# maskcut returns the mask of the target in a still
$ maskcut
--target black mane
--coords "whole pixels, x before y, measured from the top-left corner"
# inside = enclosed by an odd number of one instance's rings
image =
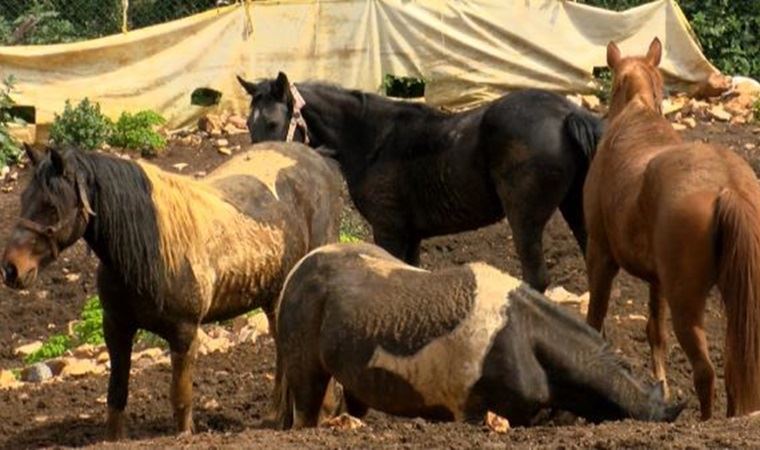
[[[155,210],[151,195],[151,184],[140,167],[133,162],[112,156],[66,148],[62,152],[66,165],[66,171],[72,177],[80,173],[87,184],[88,199],[96,215],[91,217],[84,238],[106,268],[119,277],[123,283],[139,293],[157,299],[157,307],[161,308],[160,291],[165,271],[159,248],[159,232]],[[47,158],[38,167],[35,174],[51,192],[60,192],[59,183],[65,182],[59,177],[51,177],[51,165]]]

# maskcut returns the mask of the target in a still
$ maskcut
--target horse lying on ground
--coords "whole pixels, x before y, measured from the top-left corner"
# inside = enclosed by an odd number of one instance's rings
[[[138,328],[149,330],[167,340],[171,350],[172,379],[170,396],[179,432],[192,432],[192,374],[198,342],[196,332],[201,323],[227,319],[261,306],[271,319],[274,301],[290,268],[309,250],[337,240],[340,205],[338,177],[325,160],[302,144],[269,143],[255,146],[230,159],[200,182],[165,172],[149,164],[75,150],[50,150],[46,156],[28,148],[27,152],[34,165],[34,176],[21,196],[21,217],[7,244],[2,263],[4,283],[16,288],[28,287],[40,270],[56,259],[59,253],[83,237],[100,261],[97,282],[104,313],[104,333],[111,366],[108,394],[107,434],[112,440],[125,434],[124,411],[127,401],[132,341]]]
[[[760,188],[751,167],[731,150],[702,143],[684,143],[661,113],[663,79],[658,69],[662,48],[659,40],[654,39],[645,57],[622,57],[615,43],[608,44],[607,61],[614,74],[608,127],[589,172],[584,191],[585,212],[589,235],[587,256],[590,296],[587,322],[600,330],[607,310],[612,282],[620,267],[650,284],[650,294],[647,333],[652,352],[652,368],[656,378],[665,382],[666,334],[664,328],[667,309],[669,304],[675,333],[692,366],[694,381],[703,419],[711,418],[714,393],[715,371],[709,357],[703,322],[706,298],[710,289],[717,283],[726,308],[727,330],[724,358],[729,417],[760,409]]]
[[[642,420],[673,421],[684,406],[665,404],[661,385],[647,386],[635,379],[598,333],[520,281],[485,264],[477,263],[431,272],[407,265],[378,247],[367,244],[337,244],[320,247],[301,260],[287,277],[277,309],[277,371],[273,398],[278,428],[315,426],[328,382],[333,378],[342,385],[347,413],[361,417],[370,407],[394,415],[417,416],[440,420],[481,421],[489,409],[517,425],[526,425],[543,408],[558,408],[595,421],[631,418]]]
[[[542,246],[543,229],[558,206],[583,252],[586,239],[582,208],[582,188],[588,166],[602,132],[601,120],[577,107],[559,95],[539,90],[518,91],[472,111],[449,114],[415,102],[396,101],[370,94],[319,83],[290,84],[285,74],[280,73],[277,79],[251,83],[239,78],[240,83],[253,98],[248,125],[252,141],[289,140],[305,141],[314,148],[325,146],[341,166],[352,199],[359,211],[371,225],[375,243],[409,264],[418,265],[421,240],[433,236],[470,230],[491,224],[507,217],[522,266],[523,278],[537,290],[544,291],[549,282]]]

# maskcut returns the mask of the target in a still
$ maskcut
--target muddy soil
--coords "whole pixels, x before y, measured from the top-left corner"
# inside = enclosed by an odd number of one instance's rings
[[[261,420],[267,411],[274,367],[274,349],[270,338],[261,338],[254,344],[237,346],[227,353],[216,353],[200,357],[195,374],[197,435],[175,438],[168,397],[170,369],[164,364],[137,371],[131,380],[128,411],[131,441],[115,445],[101,443],[107,376],[97,376],[0,391],[0,448],[31,448],[67,446],[125,447],[244,448],[259,446],[266,448],[444,448],[487,447],[549,448],[669,448],[760,447],[760,417],[725,420],[725,396],[722,375],[722,343],[725,322],[718,296],[711,294],[706,318],[711,354],[718,371],[716,420],[698,422],[698,404],[692,389],[691,374],[686,358],[670,332],[668,375],[673,395],[687,401],[687,408],[675,424],[652,424],[630,421],[595,426],[576,422],[512,429],[506,434],[497,434],[484,427],[394,418],[372,411],[366,419],[367,426],[353,431],[319,429],[285,432],[262,429]],[[64,253],[62,258],[43,272],[35,287],[24,293],[0,287],[0,368],[18,367],[21,363],[11,350],[23,343],[59,332],[78,315],[86,298],[94,293],[95,260],[81,242]],[[422,260],[424,267],[433,268],[481,260],[518,275],[520,271],[507,223],[500,223],[480,230],[427,240],[423,245]],[[647,376],[649,351],[645,335],[647,289],[643,283],[624,274],[617,278],[606,324],[606,334],[638,374]],[[564,222],[557,214],[546,229],[544,243],[553,285],[561,285],[577,294],[587,291],[585,269],[580,252]],[[760,125],[700,124],[697,129],[684,131],[687,139],[700,139],[729,146],[747,159],[760,174]],[[154,161],[170,171],[176,162],[188,163],[182,173],[208,171],[226,159],[205,142],[200,148],[186,148],[174,143],[167,153]],[[30,172],[23,169],[12,193],[0,193],[0,239],[4,242],[17,217],[19,192]],[[361,219],[348,208],[348,214],[361,229]],[[233,143],[245,143],[245,134],[232,138]],[[65,275],[75,273],[82,275],[74,282]]]

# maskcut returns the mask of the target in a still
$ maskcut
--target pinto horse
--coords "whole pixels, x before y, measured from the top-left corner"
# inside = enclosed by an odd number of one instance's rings
[[[507,218],[511,227],[524,278],[535,289],[543,291],[549,283],[542,245],[543,228],[558,207],[583,251],[586,239],[582,208],[582,187],[590,160],[602,131],[601,120],[577,107],[560,95],[539,90],[518,91],[479,108],[455,114],[448,114],[418,103],[392,100],[380,96],[320,83],[299,83],[293,86],[283,72],[275,79],[252,83],[239,78],[239,82],[252,98],[248,127],[253,142],[276,140],[297,140],[328,153],[339,162],[354,204],[371,225],[375,243],[411,265],[418,265],[421,240],[429,237],[475,229]]]
[[[46,155],[27,147],[27,152],[34,165],[34,175],[21,197],[21,217],[9,240],[1,263],[5,284],[18,289],[31,285],[40,270],[56,259],[59,253],[83,237],[100,261],[97,283],[104,313],[103,328],[111,365],[108,393],[107,438],[123,438],[133,337],[139,328],[149,330],[167,340],[171,350],[172,378],[170,396],[179,432],[192,432],[192,373],[198,345],[197,332],[200,323],[227,319],[261,306],[269,317],[288,270],[309,250],[337,240],[341,190],[329,162],[299,143],[269,143],[257,145],[227,161],[201,181],[167,173],[149,164],[74,149],[50,150]]]
[[[419,416],[436,420],[481,421],[488,410],[505,417],[513,424],[528,425],[543,408],[562,408],[595,422],[628,418],[658,421],[674,421],[684,405],[666,404],[661,384],[648,386],[635,378],[597,332],[517,279],[479,262],[432,272],[407,265],[380,248],[365,244],[327,244],[304,257],[287,277],[277,309],[277,371],[273,396],[278,428],[315,426],[330,378],[342,384],[345,406],[350,415],[361,416],[370,408],[407,417]]]
[[[663,79],[658,69],[662,48],[659,40],[655,39],[644,57],[622,57],[618,48],[612,41],[607,48],[607,62],[614,74],[608,125],[588,174],[584,190],[585,216],[589,234],[587,257],[590,297],[587,322],[600,330],[607,310],[612,282],[620,267],[650,284],[650,292],[647,334],[652,353],[652,369],[656,378],[665,382],[666,335],[664,328],[666,310],[669,304],[676,335],[692,366],[694,383],[704,419],[711,417],[714,393],[715,371],[709,357],[703,322],[707,293],[717,283],[728,316],[725,346],[725,376],[729,416],[745,414],[760,408],[760,188],[751,167],[731,150],[701,143],[685,143],[661,113]]]

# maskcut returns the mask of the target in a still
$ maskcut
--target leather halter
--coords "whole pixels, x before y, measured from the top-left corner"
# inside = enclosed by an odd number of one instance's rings
[[[301,112],[302,108],[307,104],[296,88],[294,84],[290,83],[289,88],[293,101],[293,112],[289,124],[286,142],[292,142],[294,139],[296,129],[300,127],[304,135],[304,144],[309,145],[308,128]]]
[[[17,225],[28,230],[36,233],[47,240],[50,249],[54,259],[57,259],[60,252],[59,244],[56,239],[61,230],[68,226],[72,225],[80,215],[86,220],[90,215],[95,216],[94,212],[91,208],[81,181],[78,176],[75,182],[79,200],[79,204],[77,208],[71,211],[64,217],[53,225],[43,225],[25,218],[19,218]]]

